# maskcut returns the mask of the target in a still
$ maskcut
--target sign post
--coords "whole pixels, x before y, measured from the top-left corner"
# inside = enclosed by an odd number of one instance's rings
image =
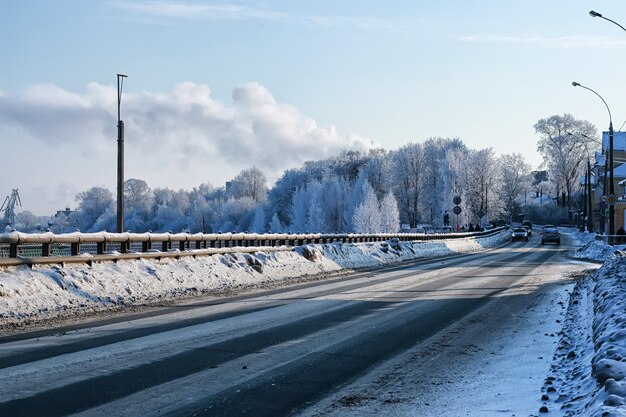
[[[459,228],[459,221],[458,217],[462,210],[459,206],[460,202],[462,201],[460,196],[456,196],[453,198],[453,202],[455,205],[453,208],[453,212],[456,216],[456,222],[457,232]]]

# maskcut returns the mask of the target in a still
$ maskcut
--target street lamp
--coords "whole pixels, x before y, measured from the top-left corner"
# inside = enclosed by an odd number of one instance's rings
[[[625,29],[623,26],[616,22],[603,16],[603,15],[595,11],[591,10],[589,13],[591,17],[598,17],[608,21],[616,25],[622,29],[622,30],[626,31],[626,27]]]
[[[123,79],[127,77],[127,75],[117,74],[117,108],[118,116],[117,133],[118,152],[117,159],[117,225],[116,229],[117,233],[122,233],[124,230],[124,123],[121,119],[120,115],[121,97],[123,85]]]
[[[613,150],[614,146],[612,116],[609,107],[605,100],[595,91],[577,82],[572,82],[572,86],[583,88],[589,90],[601,99],[608,111],[610,121],[609,130],[609,164],[608,168],[609,172],[609,194],[608,198],[609,204],[609,243],[612,243],[612,237],[615,233],[614,202],[615,204],[614,183],[613,160]]]

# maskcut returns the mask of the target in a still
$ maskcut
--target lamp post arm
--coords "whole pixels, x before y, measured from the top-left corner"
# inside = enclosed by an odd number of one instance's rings
[[[603,19],[608,21],[616,25],[622,29],[622,30],[626,31],[626,28],[625,28],[620,24],[610,19],[603,16],[598,16],[601,17]]]
[[[593,93],[601,99],[605,106],[608,112],[610,121],[610,125],[612,126],[612,117],[609,106],[608,105],[601,95],[592,89],[585,86],[577,83],[576,87],[577,86],[578,86],[592,92]]]

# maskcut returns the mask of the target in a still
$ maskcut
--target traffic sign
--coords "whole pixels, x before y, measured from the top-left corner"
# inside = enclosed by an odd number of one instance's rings
[[[612,194],[608,196],[607,200],[610,206],[614,205],[617,201],[617,197],[613,194]]]
[[[456,205],[453,209],[453,213],[457,215],[459,215],[462,211],[461,207],[457,206]]]
[[[462,201],[460,196],[456,196],[453,198],[453,202],[455,205],[459,205],[461,202]]]
[[[479,210],[479,212],[477,214],[479,218],[480,218],[484,217],[485,213],[484,214],[483,210]]]

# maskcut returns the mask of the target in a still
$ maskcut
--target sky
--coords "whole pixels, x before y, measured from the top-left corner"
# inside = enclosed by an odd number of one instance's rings
[[[286,169],[298,167],[305,161],[330,157],[345,149],[365,151],[379,146],[388,150],[432,137],[459,137],[471,149],[493,148],[496,154],[521,153],[535,170],[541,164],[534,124],[541,118],[567,113],[595,124],[599,131],[608,128],[609,115],[601,100],[590,92],[570,85],[574,80],[598,92],[608,102],[616,131],[626,121],[626,74],[626,32],[606,20],[589,16],[591,8],[626,26],[626,2],[567,0],[540,1],[452,0],[443,2],[398,0],[291,1],[111,0],[30,0],[18,1],[2,1],[0,41],[0,133],[3,174],[0,178],[0,199],[18,187],[24,209],[43,216],[77,204],[75,194],[94,186],[109,188],[115,195],[117,152],[117,106],[116,73],[127,74],[122,90],[121,117],[125,124],[125,178],[142,178],[153,188],[191,189],[205,182],[219,187],[242,170],[256,165],[273,181]]]

